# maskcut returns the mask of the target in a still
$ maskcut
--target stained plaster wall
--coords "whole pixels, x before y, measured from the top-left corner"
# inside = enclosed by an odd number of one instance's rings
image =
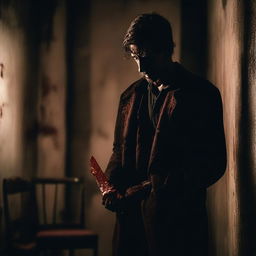
[[[0,139],[1,143],[0,150],[0,207],[2,211],[2,179],[7,177],[20,176],[29,178],[40,175],[62,176],[64,172],[65,161],[64,157],[65,151],[65,82],[66,78],[65,67],[65,1],[61,1],[57,9],[56,1],[33,1],[27,0],[22,2],[18,1],[0,1],[0,118]],[[1,224],[0,250],[2,249],[4,240],[3,231],[4,225],[2,212],[0,210]]]
[[[66,72],[66,8],[65,1],[60,1],[52,17],[52,21],[49,25],[51,31],[48,35],[48,40],[43,40],[40,46],[39,56],[40,60],[39,64],[40,68],[38,79],[39,90],[38,95],[38,136],[37,140],[38,164],[37,175],[39,176],[56,177],[65,175],[65,154],[66,118],[66,81],[67,77]]]
[[[222,96],[223,102],[224,123],[228,156],[228,162],[225,176],[216,184],[209,188],[208,201],[210,236],[210,254],[216,256],[227,256],[246,255],[244,254],[239,254],[239,227],[240,221],[238,181],[239,177],[238,173],[240,172],[239,163],[240,156],[239,151],[239,141],[241,133],[240,127],[241,109],[242,72],[243,36],[243,7],[241,1],[228,0],[228,1],[215,0],[208,2],[208,77],[220,90]]]
[[[1,94],[0,92],[1,102],[1,146],[0,153],[1,169],[1,177],[9,176],[22,173],[24,137],[24,126],[21,113],[24,111],[24,98],[27,67],[25,63],[26,59],[25,57],[27,49],[25,44],[24,31],[19,25],[13,10],[11,8],[5,16],[14,17],[9,24],[5,24],[3,20],[0,21],[1,45],[0,44],[1,68],[0,86]]]
[[[49,17],[45,24],[41,24],[42,34],[42,39],[39,45],[39,49],[38,53],[39,57],[38,88],[37,115],[37,167],[34,176],[43,177],[61,177],[65,176],[66,154],[66,82],[67,78],[66,71],[66,6],[65,1],[58,1],[54,5],[54,1],[49,6]],[[53,186],[48,186],[46,190],[47,203],[48,213],[52,213],[53,201]],[[60,190],[58,198],[59,200],[58,205],[62,210],[63,203],[64,191]],[[52,214],[47,214],[48,221],[52,220]],[[43,219],[41,210],[39,216],[41,223]],[[61,216],[61,209],[57,216],[57,221]],[[43,20],[48,16],[45,12]],[[38,196],[41,195],[38,187]],[[47,3],[44,7],[47,8]]]
[[[1,5],[0,6],[0,33],[1,37],[0,50],[0,185],[0,209],[2,210],[2,179],[13,176],[30,176],[36,167],[36,146],[33,131],[37,113],[36,112],[35,104],[37,96],[36,89],[34,83],[36,79],[37,69],[33,69],[28,63],[32,65],[36,65],[38,59],[35,57],[36,47],[33,43],[35,39],[32,35],[29,41],[26,35],[30,30],[29,21],[26,17],[30,8],[25,3],[21,12],[17,11],[17,6]],[[1,211],[0,246],[1,248],[3,244],[3,238],[2,233],[4,225],[2,211]]]

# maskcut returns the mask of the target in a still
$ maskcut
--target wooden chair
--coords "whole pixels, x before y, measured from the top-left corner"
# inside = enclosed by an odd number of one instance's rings
[[[37,201],[41,206],[38,206],[41,212],[39,229],[37,233],[37,245],[40,250],[61,250],[68,249],[70,255],[73,255],[75,249],[93,249],[94,256],[98,256],[98,235],[90,230],[85,228],[84,186],[82,180],[78,178],[37,178],[32,180],[36,187]],[[80,209],[80,213],[72,212],[72,209]],[[76,202],[81,202],[79,207]],[[50,200],[50,199],[52,199],[52,206]],[[77,192],[79,196],[76,195]]]
[[[6,248],[6,252],[8,256],[38,255],[36,243],[37,211],[35,200],[35,194],[34,185],[30,182],[26,180],[19,178],[12,178],[8,179],[3,179],[3,202],[4,212],[5,228]]]

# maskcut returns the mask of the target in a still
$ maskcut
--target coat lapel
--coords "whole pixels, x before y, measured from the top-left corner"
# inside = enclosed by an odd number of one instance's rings
[[[142,87],[143,88],[137,88],[131,96],[127,100],[123,106],[124,125],[123,134],[123,142],[124,140],[123,147],[122,166],[125,167],[130,167],[131,163],[135,163],[136,150],[137,118],[138,111],[141,103],[141,101],[146,90]],[[133,168],[135,167],[134,165]]]
[[[176,106],[176,100],[174,95],[177,90],[180,90],[178,89],[176,90],[172,90],[168,91],[164,101],[161,107],[158,121],[154,136],[151,150],[149,163],[148,168],[149,173],[156,173],[160,168],[161,170],[161,165],[163,162],[161,159],[163,155],[162,153],[163,153],[161,149],[163,148],[162,144],[165,143],[166,139],[168,139],[164,136],[166,136],[168,131],[166,133],[165,131],[168,127],[168,121],[169,121],[174,110]]]

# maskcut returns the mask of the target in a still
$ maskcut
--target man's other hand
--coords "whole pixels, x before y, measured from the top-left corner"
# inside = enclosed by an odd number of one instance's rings
[[[102,203],[105,207],[107,209],[111,211],[116,212],[121,209],[121,202],[124,200],[122,200],[124,197],[114,189],[112,189],[112,190],[104,194],[102,199]]]

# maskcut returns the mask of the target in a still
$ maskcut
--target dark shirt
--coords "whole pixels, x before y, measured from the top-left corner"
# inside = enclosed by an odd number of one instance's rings
[[[148,85],[148,109],[149,117],[155,129],[157,126],[157,125],[159,114],[160,109],[166,95],[167,90],[168,92],[169,86],[165,87],[160,92],[159,89],[152,85],[154,84],[150,83]]]

